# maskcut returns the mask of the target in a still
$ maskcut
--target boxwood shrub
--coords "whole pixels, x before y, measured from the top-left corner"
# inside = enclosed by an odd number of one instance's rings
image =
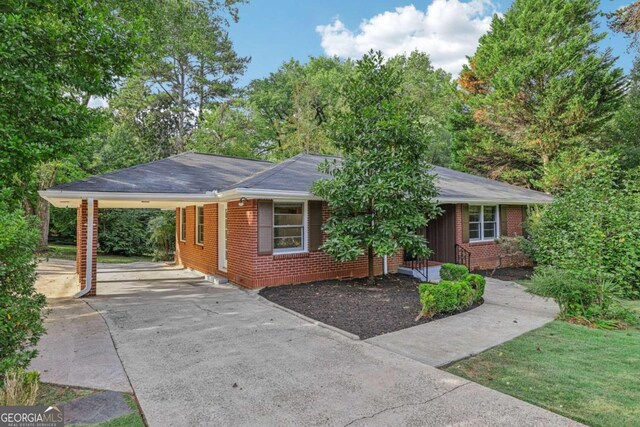
[[[447,281],[459,281],[464,279],[465,275],[469,273],[469,272],[466,266],[452,263],[446,263],[441,265],[440,274],[441,279]]]
[[[485,278],[477,274],[469,274],[467,273],[459,280],[454,281],[450,280],[443,280],[436,284],[428,283],[424,283],[419,286],[419,293],[422,306],[422,315],[428,317],[443,313],[450,313],[464,309],[480,301],[483,296],[486,282]]]

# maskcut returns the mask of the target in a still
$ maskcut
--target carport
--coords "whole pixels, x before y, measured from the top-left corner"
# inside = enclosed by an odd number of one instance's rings
[[[97,275],[98,224],[99,210],[109,208],[174,210],[191,206],[201,206],[218,201],[218,190],[235,183],[271,166],[271,162],[266,162],[188,152],[157,161],[144,164],[106,174],[56,186],[38,193],[55,207],[77,209],[76,243],[77,247],[76,268],[79,290],[75,297],[96,296],[98,288]]]

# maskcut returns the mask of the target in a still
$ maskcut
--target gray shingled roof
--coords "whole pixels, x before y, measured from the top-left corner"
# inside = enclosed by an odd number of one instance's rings
[[[530,203],[547,203],[552,200],[551,196],[543,193],[511,185],[501,182],[441,167],[435,166],[433,170],[438,176],[436,183],[440,193],[439,198],[445,201],[507,202]],[[318,165],[326,160],[341,160],[338,157],[300,154],[235,184],[230,188],[239,188],[305,192],[309,191],[313,182],[320,179],[325,179],[330,176],[318,172]]]
[[[243,179],[274,166],[271,162],[189,152],[187,152],[164,159],[77,181],[52,187],[51,190],[92,192],[163,193],[201,194],[209,191],[220,191]]]
[[[188,152],[165,159],[54,187],[50,190],[94,192],[166,193],[202,194],[208,191],[221,192],[234,189],[246,189],[285,192],[308,192],[313,182],[319,179],[325,179],[329,176],[318,172],[318,165],[326,160],[341,160],[337,157],[301,154],[277,164],[261,161]],[[476,202],[549,203],[552,199],[550,195],[497,181],[441,167],[434,167],[433,171],[438,175],[436,184],[440,192],[439,200],[443,202]]]

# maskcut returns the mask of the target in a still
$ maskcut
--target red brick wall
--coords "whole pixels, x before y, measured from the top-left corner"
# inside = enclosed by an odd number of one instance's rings
[[[202,245],[196,244],[195,239],[195,222],[196,206],[190,206],[186,207],[186,237],[185,241],[180,241],[180,222],[181,220],[180,209],[176,209],[176,263],[185,267],[194,269],[205,274],[222,274],[218,269],[218,204],[214,203],[204,205],[204,240]]]
[[[77,209],[77,233],[76,240],[77,244],[76,267],[76,272],[78,275],[78,281],[81,291],[86,285],[87,259],[87,249],[86,244],[87,240],[88,212],[88,204],[87,200],[82,200],[81,204]],[[92,252],[91,278],[92,288],[85,296],[95,296],[97,292],[97,258],[98,236],[98,201],[94,201],[93,216],[93,229]]]
[[[460,245],[471,253],[471,269],[491,269],[497,266],[498,262],[498,254],[500,250],[500,246],[494,241],[484,242],[476,242],[462,243],[462,205],[456,205],[456,243]],[[522,225],[523,219],[521,206],[509,205],[507,208],[507,235],[511,237],[522,235],[523,231]],[[502,266],[509,266],[515,260],[505,259]]]
[[[252,288],[300,283],[318,280],[337,278],[356,277],[363,277],[368,274],[367,261],[364,256],[353,262],[343,263],[334,261],[326,254],[321,251],[306,253],[263,255],[257,255],[257,200],[248,200],[244,207],[240,207],[237,202],[229,202],[228,207],[228,242],[229,246],[228,265],[228,280],[243,286]],[[402,261],[402,256],[399,254],[388,259],[388,266],[389,272],[395,272]],[[375,274],[382,274],[382,259],[378,258],[375,263]],[[328,217],[328,211],[325,204],[323,211],[323,218],[325,222]]]

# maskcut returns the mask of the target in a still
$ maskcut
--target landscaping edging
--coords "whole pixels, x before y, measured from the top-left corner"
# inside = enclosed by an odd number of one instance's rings
[[[261,302],[284,311],[310,323],[324,328],[340,334],[344,336],[353,340],[361,340],[361,338],[357,335],[328,324],[322,322],[311,318],[300,313],[294,310],[284,307],[265,298],[257,293],[256,294],[256,299]]]

